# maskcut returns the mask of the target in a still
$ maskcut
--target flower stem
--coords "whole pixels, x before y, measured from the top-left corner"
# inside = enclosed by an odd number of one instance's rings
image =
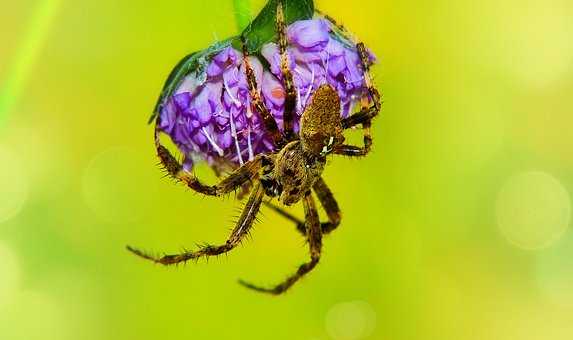
[[[239,32],[242,32],[249,24],[252,19],[251,0],[233,0],[235,16],[237,28]]]

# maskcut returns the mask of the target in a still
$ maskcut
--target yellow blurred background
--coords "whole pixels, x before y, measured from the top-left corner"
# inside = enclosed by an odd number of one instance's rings
[[[341,21],[377,54],[381,63],[373,71],[385,98],[382,115],[374,123],[375,152],[363,160],[332,159],[324,175],[343,208],[344,224],[324,241],[324,256],[318,268],[284,296],[276,298],[254,293],[235,284],[238,277],[262,284],[277,283],[307,258],[307,249],[292,225],[266,209],[249,242],[227,256],[172,268],[156,266],[129,255],[123,248],[127,243],[158,251],[174,251],[200,243],[224,241],[240,203],[232,199],[210,199],[194,194],[164,178],[156,165],[151,126],[145,125],[169,70],[186,54],[237,33],[232,1],[181,0],[153,1],[81,0],[24,0],[4,2],[0,14],[0,340],[137,339],[301,339],[305,340],[400,339],[573,339],[573,232],[570,227],[573,167],[573,2],[564,0],[446,1],[317,1],[317,7]],[[254,11],[264,3],[253,0]]]

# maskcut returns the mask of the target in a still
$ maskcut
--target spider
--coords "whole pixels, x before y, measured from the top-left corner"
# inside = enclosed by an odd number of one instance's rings
[[[297,94],[287,56],[286,26],[282,1],[277,1],[276,24],[283,86],[285,90],[284,127],[282,132],[261,97],[253,68],[249,62],[247,49],[243,38],[243,55],[252,109],[260,115],[267,133],[272,139],[276,152],[260,154],[236,169],[214,186],[204,184],[181,164],[160,141],[160,116],[156,119],[155,144],[157,154],[168,175],[197,192],[211,196],[221,196],[250,187],[250,196],[233,230],[225,243],[221,245],[206,245],[195,251],[185,251],[181,253],[156,257],[128,245],[127,250],[141,257],[165,265],[171,265],[201,258],[227,253],[236,247],[250,231],[265,197],[278,198],[279,202],[287,206],[302,202],[305,214],[304,221],[298,219],[277,206],[268,202],[269,207],[295,224],[298,231],[306,237],[310,252],[310,260],[302,265],[282,282],[272,287],[260,287],[241,280],[240,284],[256,291],[278,295],[285,292],[300,279],[316,267],[321,257],[322,236],[335,230],[341,222],[341,211],[331,191],[321,176],[326,163],[326,157],[331,154],[358,157],[367,155],[371,149],[372,141],[370,130],[372,119],[378,115],[381,105],[379,92],[374,88],[369,72],[369,56],[363,43],[352,40],[358,52],[368,94],[362,102],[361,110],[346,118],[341,118],[341,101],[336,90],[331,85],[321,85],[313,94],[300,119],[300,131],[298,135],[294,133],[294,123]],[[344,144],[343,130],[362,125],[363,147]],[[327,213],[328,221],[320,223],[313,192]],[[323,16],[341,30],[347,32],[330,17]]]

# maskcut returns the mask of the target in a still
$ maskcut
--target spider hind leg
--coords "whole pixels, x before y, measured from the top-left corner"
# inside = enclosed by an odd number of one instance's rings
[[[337,202],[329,188],[321,177],[319,178],[313,187],[313,189],[317,196],[322,206],[326,212],[329,220],[328,222],[322,222],[321,225],[322,234],[328,234],[336,229],[340,225],[341,219],[341,212]],[[266,206],[267,206],[291,222],[295,223],[297,230],[304,236],[306,236],[307,230],[306,225],[304,221],[291,214],[282,208],[269,202],[264,202]]]
[[[226,242],[222,245],[205,245],[198,250],[193,252],[185,251],[178,254],[159,256],[155,256],[127,245],[127,250],[140,257],[164,265],[171,265],[205,257],[215,256],[226,253],[235,248],[244,238],[250,231],[255,220],[260,208],[264,194],[261,184],[256,184],[249,198],[235,227]]]
[[[275,286],[270,288],[260,287],[239,279],[239,283],[247,288],[260,292],[267,293],[274,295],[279,295],[285,292],[303,277],[315,268],[320,259],[322,244],[322,233],[320,225],[319,218],[314,201],[310,192],[309,191],[303,200],[306,218],[306,233],[310,251],[310,261],[300,265],[297,271],[282,282]]]

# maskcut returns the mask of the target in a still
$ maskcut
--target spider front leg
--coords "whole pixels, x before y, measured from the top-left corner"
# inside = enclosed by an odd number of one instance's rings
[[[380,95],[378,91],[374,88],[372,78],[370,74],[370,58],[365,46],[364,43],[358,41],[344,26],[340,24],[333,18],[317,9],[314,10],[316,12],[330,22],[348,38],[354,44],[359,55],[361,66],[363,70],[365,83],[369,93],[370,97],[373,101],[373,107],[370,109],[361,111],[353,116],[355,116],[360,113],[364,118],[359,122],[354,122],[348,121],[352,125],[348,125],[345,129],[364,122],[366,117],[373,118],[379,113],[381,106]]]
[[[372,138],[370,132],[371,120],[379,114],[382,104],[378,90],[374,87],[370,71],[370,56],[363,42],[358,42],[346,28],[338,23],[331,17],[317,10],[317,13],[322,16],[331,23],[354,43],[359,56],[360,62],[363,72],[365,85],[368,91],[368,96],[367,100],[373,102],[366,104],[363,101],[362,110],[342,120],[342,125],[343,129],[348,129],[361,124],[364,132],[364,147],[359,147],[348,145],[342,145],[334,149],[333,153],[350,156],[364,156],[370,152],[372,142]]]
[[[371,120],[378,115],[381,108],[380,94],[373,86],[371,77],[369,71],[369,56],[363,43],[357,43],[356,47],[359,53],[360,59],[364,74],[365,83],[368,89],[368,97],[362,101],[362,110],[342,120],[342,125],[343,129],[351,128],[359,124],[362,125],[364,145],[363,147],[359,147],[350,145],[340,145],[333,150],[333,153],[343,155],[356,157],[365,156],[370,152],[372,144],[371,130]],[[370,100],[372,101],[370,106]]]
[[[341,213],[338,204],[329,188],[321,177],[319,178],[313,187],[314,190],[327,214],[329,221],[321,223],[322,234],[328,234],[337,228],[341,221]],[[294,216],[283,209],[269,202],[265,202],[266,205],[285,218],[296,224],[296,228],[302,235],[306,236],[307,230],[305,222]]]
[[[158,257],[153,256],[138,249],[128,246],[127,249],[138,256],[151,261],[165,265],[171,265],[199,258],[219,255],[228,252],[237,246],[250,231],[256,216],[259,211],[262,200],[264,195],[264,191],[261,184],[257,183],[254,188],[244,209],[230,236],[224,244],[216,246],[211,245],[207,245],[194,252],[184,252],[179,254],[169,255]]]
[[[372,144],[373,143],[371,133],[371,118],[367,119],[362,122],[363,140],[363,147],[354,146],[345,144],[337,146],[332,150],[334,154],[356,157],[366,156],[371,150]],[[363,105],[363,112],[371,109]],[[343,120],[343,127],[345,126]]]
[[[280,295],[286,291],[299,280],[313,269],[318,263],[320,258],[322,246],[322,233],[318,214],[311,192],[308,192],[304,198],[303,202],[305,211],[306,221],[306,233],[310,251],[310,261],[301,265],[295,273],[290,276],[284,281],[274,287],[270,288],[259,287],[241,280],[238,282],[246,287],[257,291],[276,295]]]
[[[283,129],[287,140],[292,140],[295,138],[294,131],[294,123],[296,107],[297,91],[295,87],[292,73],[289,66],[289,59],[287,50],[288,46],[287,34],[287,30],[283,7],[283,1],[279,0],[277,3],[276,28],[278,37],[278,46],[281,59],[281,65],[282,80],[285,91],[285,96],[283,118]]]
[[[371,120],[376,117],[379,113],[380,109],[380,96],[377,90],[373,88],[372,90],[371,90],[374,96],[373,103],[371,106],[363,106],[360,111],[348,117],[343,119],[341,123],[344,130],[354,127],[361,124],[365,130],[365,132],[370,132],[366,129],[369,129],[371,125]],[[365,138],[367,137],[365,134]]]
[[[382,103],[379,91],[373,86],[373,82],[370,73],[370,63],[368,53],[365,46],[362,42],[356,43],[356,48],[359,54],[362,70],[363,68],[364,79],[372,105],[368,107],[362,107],[361,111],[358,112],[342,120],[342,125],[343,129],[351,128],[357,125],[367,123],[377,116],[380,112]]]
[[[159,138],[160,130],[158,129],[159,119],[155,129],[155,143],[157,154],[160,159],[162,165],[170,176],[176,180],[183,183],[190,188],[200,193],[211,196],[219,196],[227,194],[240,188],[254,179],[258,174],[265,161],[263,156],[258,156],[237,169],[219,183],[215,185],[208,185],[204,184],[195,176],[189,172],[183,169],[183,165],[174,157],[166,147],[162,145]]]

